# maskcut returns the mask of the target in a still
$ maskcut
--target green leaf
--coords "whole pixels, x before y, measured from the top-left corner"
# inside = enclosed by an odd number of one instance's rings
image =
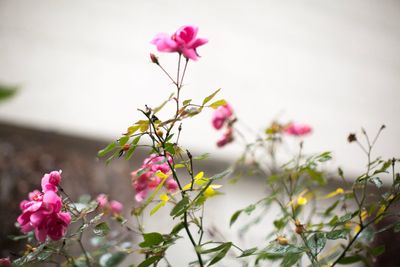
[[[138,267],[146,267],[150,266],[155,263],[161,260],[162,258],[162,256],[154,256],[147,258],[147,259],[139,264]]]
[[[325,246],[326,242],[327,239],[325,234],[323,233],[316,233],[314,234],[308,238],[307,243],[307,244],[310,249],[312,254],[316,256],[317,255],[322,251]]]
[[[137,145],[141,137],[142,136],[137,136],[136,139],[135,137],[131,143],[131,146],[127,152],[126,151],[125,158],[127,160],[129,160],[132,156],[137,147]]]
[[[185,212],[189,205],[189,199],[186,195],[182,200],[177,203],[170,213],[170,217],[171,215],[173,218],[177,217],[181,215]]]
[[[158,113],[166,104],[167,103],[171,100],[174,94],[175,93],[172,93],[167,100],[166,100],[161,104],[157,107],[153,109],[154,114]]]
[[[209,178],[210,181],[212,181],[220,179],[226,176],[232,172],[232,170],[230,169],[228,169],[220,173],[216,174]]]
[[[202,104],[203,106],[207,103],[212,99],[214,98],[217,93],[222,89],[220,88],[218,89],[213,93],[205,98],[204,99]]]
[[[284,267],[290,267],[295,266],[296,263],[301,259],[303,255],[302,253],[297,253],[299,254],[288,254],[286,255],[281,263],[281,266]]]
[[[185,225],[184,222],[182,222],[178,223],[177,225],[175,225],[170,234],[171,235],[177,235],[183,228],[184,230]]]
[[[112,143],[111,143],[108,145],[103,149],[99,151],[97,155],[98,157],[102,157],[111,151],[116,147],[116,143],[114,142]]]
[[[122,136],[118,141],[119,145],[122,146],[124,145],[129,141],[130,137],[131,136]]]
[[[140,243],[139,242],[139,246],[143,248],[148,247],[150,247],[158,245],[162,242],[164,241],[164,239],[162,235],[160,233],[156,232],[150,232],[152,233],[147,233],[143,234],[144,241]]]
[[[340,217],[339,218],[339,222],[343,223],[348,221],[352,219],[353,218],[353,214],[352,213],[348,213]]]
[[[0,85],[0,101],[8,98],[13,96],[17,91],[17,87],[8,86]]]
[[[217,255],[212,258],[208,265],[209,266],[213,265],[218,262],[225,257],[225,256],[230,249],[232,245],[232,243],[230,242],[224,244],[224,248],[218,253],[217,254]]]
[[[383,254],[385,251],[385,245],[381,245],[381,246],[376,247],[370,250],[371,254],[376,257]]]
[[[242,210],[239,210],[237,211],[231,216],[230,221],[230,226],[232,226],[236,221],[242,212]]]
[[[339,200],[335,201],[337,202],[334,202],[331,206],[327,208],[323,215],[326,217],[329,216],[332,211],[336,208],[339,203]]]
[[[239,258],[251,256],[257,251],[257,247],[253,247],[255,248],[248,249],[243,251],[241,255],[237,257]]]
[[[110,231],[110,229],[107,223],[105,222],[103,222],[98,224],[94,227],[93,231],[95,235],[100,236],[106,236]]]
[[[114,253],[108,253],[104,254],[100,257],[99,262],[100,266],[105,267],[113,267],[117,266],[126,258],[127,254],[122,252],[118,252]]]
[[[172,155],[176,154],[175,153],[175,151],[174,144],[172,143],[166,143],[165,146],[165,150],[171,154]]]
[[[326,233],[326,238],[332,240],[341,239],[345,239],[347,238],[348,230],[343,229],[341,230],[336,230],[329,232]]]
[[[369,180],[369,182],[374,184],[377,188],[381,188],[383,185],[383,183],[379,177],[371,177]]]
[[[183,106],[189,105],[191,103],[192,99],[188,99],[183,101]]]
[[[216,109],[221,106],[226,105],[226,101],[223,99],[219,100],[218,100],[209,105],[209,107],[214,108],[212,109]]]
[[[338,263],[343,264],[352,264],[363,260],[363,258],[362,257],[358,255],[353,255],[355,256],[344,257],[341,259],[340,259]]]

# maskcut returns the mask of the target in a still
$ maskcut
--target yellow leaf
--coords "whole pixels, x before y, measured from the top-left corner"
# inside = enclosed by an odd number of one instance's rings
[[[376,221],[375,222],[376,225],[383,217],[384,216],[380,216],[385,212],[386,208],[386,206],[385,205],[381,205],[376,215],[376,218],[378,218]],[[377,217],[381,217],[379,218]]]
[[[184,190],[189,190],[191,188],[192,184],[193,183],[190,183],[186,185],[181,189]]]
[[[211,197],[216,195],[217,194],[215,190],[210,186],[204,191],[204,196],[207,197]]]
[[[169,177],[169,175],[165,174],[159,170],[155,173],[156,176],[162,179],[165,179]]]
[[[345,191],[341,188],[337,188],[335,191],[331,192],[326,195],[325,196],[324,198],[326,199],[334,197],[339,194],[343,194],[344,192]]]
[[[204,172],[202,171],[198,173],[194,178],[195,180],[203,178],[204,174]]]

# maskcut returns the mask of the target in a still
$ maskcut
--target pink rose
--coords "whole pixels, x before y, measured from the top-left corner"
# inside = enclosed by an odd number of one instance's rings
[[[312,128],[309,125],[300,123],[291,123],[288,125],[283,129],[284,133],[285,133],[289,135],[300,136],[308,134],[312,132]]]
[[[155,37],[151,42],[152,44],[156,45],[158,51],[163,52],[177,52],[182,54],[188,59],[197,60],[199,56],[196,50],[199,46],[206,44],[209,40],[202,38],[196,38],[198,30],[198,28],[194,26],[182,26],[171,36],[167,34],[163,33],[158,33]]]
[[[225,122],[233,116],[233,110],[231,106],[228,103],[224,105],[219,107],[214,111],[212,119],[212,124],[215,129],[221,129]]]
[[[0,266],[11,266],[11,262],[9,258],[0,258]]]
[[[233,141],[233,129],[230,127],[228,127],[222,136],[217,142],[217,146],[219,147],[222,147]]]
[[[120,214],[122,212],[123,208],[123,204],[115,200],[112,200],[110,203],[110,208],[113,214]]]
[[[103,194],[99,194],[97,198],[96,199],[98,203],[98,206],[101,208],[105,208],[108,204],[108,199],[107,195]]]
[[[41,183],[42,189],[44,192],[47,191],[53,191],[57,192],[57,186],[60,184],[61,180],[61,172],[57,171],[53,171],[49,174],[45,174],[42,179]]]

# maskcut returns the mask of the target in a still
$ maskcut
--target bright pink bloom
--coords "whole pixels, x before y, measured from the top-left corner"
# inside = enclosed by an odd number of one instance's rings
[[[110,203],[110,208],[113,214],[120,214],[122,212],[123,208],[123,204],[115,200],[112,200]]]
[[[312,128],[309,125],[300,123],[291,123],[283,129],[284,133],[288,134],[289,135],[300,136],[308,134],[312,132]]]
[[[196,38],[198,30],[198,28],[194,26],[182,26],[171,36],[165,33],[160,33],[155,36],[155,38],[150,42],[156,46],[158,51],[163,52],[177,52],[183,54],[186,58],[191,59],[196,61],[199,56],[196,50],[199,46],[206,44],[208,40],[204,38]]]
[[[142,202],[146,197],[149,190],[154,189],[161,183],[162,179],[156,175],[156,172],[159,171],[168,176],[171,174],[170,164],[172,164],[172,157],[169,155],[166,157],[153,154],[146,158],[141,167],[137,170],[131,173],[132,185],[136,193],[135,198],[137,202]],[[175,182],[172,178],[172,183],[168,177],[164,185],[169,192],[175,191]]]
[[[165,185],[168,191],[171,192],[176,192],[174,191],[178,190],[178,185],[176,181],[172,178],[168,178],[165,183]]]
[[[222,147],[229,143],[233,141],[233,129],[230,127],[229,126],[221,137],[217,142],[217,146],[220,147]]]
[[[43,192],[48,191],[53,191],[57,192],[57,186],[60,184],[61,180],[61,172],[57,171],[53,171],[49,174],[45,174],[42,179],[41,184]]]
[[[11,262],[9,258],[0,258],[0,266],[11,266]]]
[[[43,243],[48,235],[53,240],[59,240],[64,235],[71,220],[70,214],[67,212],[61,212],[62,205],[62,200],[57,193],[57,187],[61,180],[60,172],[54,171],[49,174],[45,174],[42,179],[42,193],[37,190],[29,193],[29,200],[25,200],[20,203],[20,206],[22,213],[17,219],[23,233],[27,233],[33,230],[35,230],[36,239]]]
[[[228,119],[229,120],[233,115],[233,110],[231,106],[228,103],[224,105],[219,107],[214,111],[212,119],[212,124],[215,129],[221,129],[222,127]]]
[[[96,199],[100,208],[106,208],[108,204],[108,196],[104,194],[99,194],[97,198]]]

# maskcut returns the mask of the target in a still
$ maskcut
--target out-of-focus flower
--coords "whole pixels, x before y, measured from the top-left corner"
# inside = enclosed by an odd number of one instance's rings
[[[61,172],[55,171],[44,175],[41,182],[42,188],[42,192],[36,190],[29,193],[29,200],[25,200],[20,203],[20,206],[22,213],[17,219],[23,233],[27,233],[34,230],[36,238],[39,242],[44,242],[48,236],[53,240],[59,240],[64,236],[71,221],[71,215],[67,212],[62,212],[61,209],[63,204],[61,198],[57,193],[57,187],[61,180]]]
[[[183,54],[187,59],[191,59],[196,61],[199,57],[196,49],[200,46],[205,44],[209,41],[204,38],[197,38],[198,27],[187,25],[188,26],[183,26],[177,30],[174,34],[170,35],[165,33],[160,33],[155,36],[155,38],[150,42],[156,46],[158,51],[163,52],[177,52]],[[155,63],[153,59],[151,60]]]
[[[233,129],[230,127],[229,127],[225,130],[224,134],[221,137],[217,142],[217,146],[220,147],[222,147],[229,143],[233,141]]]
[[[0,266],[11,266],[11,262],[9,258],[0,258]]]
[[[218,130],[222,128],[226,121],[233,117],[233,110],[231,106],[228,103],[224,105],[217,108],[214,112],[212,118],[212,124],[214,128]]]
[[[43,175],[41,183],[43,193],[44,192],[49,191],[47,190],[57,192],[57,186],[60,184],[61,180],[61,171],[52,171],[51,173]]]
[[[106,208],[108,204],[108,196],[104,194],[99,194],[96,199],[96,201],[97,201],[100,208]]]
[[[122,212],[123,208],[123,204],[118,201],[114,200],[113,199],[110,203],[110,208],[113,214],[120,214]]]
[[[170,155],[166,157],[153,154],[146,158],[141,167],[137,170],[131,173],[132,183],[134,189],[136,193],[135,198],[137,202],[142,202],[146,197],[149,190],[154,189],[160,184],[163,180],[162,176],[165,176],[165,181],[164,185],[169,192],[174,192],[179,188],[176,182],[171,176],[170,178],[171,173],[170,164],[172,164],[172,159]]]
[[[291,123],[288,125],[283,129],[284,133],[288,134],[289,135],[300,136],[308,134],[312,132],[312,128],[309,125],[301,123]]]

